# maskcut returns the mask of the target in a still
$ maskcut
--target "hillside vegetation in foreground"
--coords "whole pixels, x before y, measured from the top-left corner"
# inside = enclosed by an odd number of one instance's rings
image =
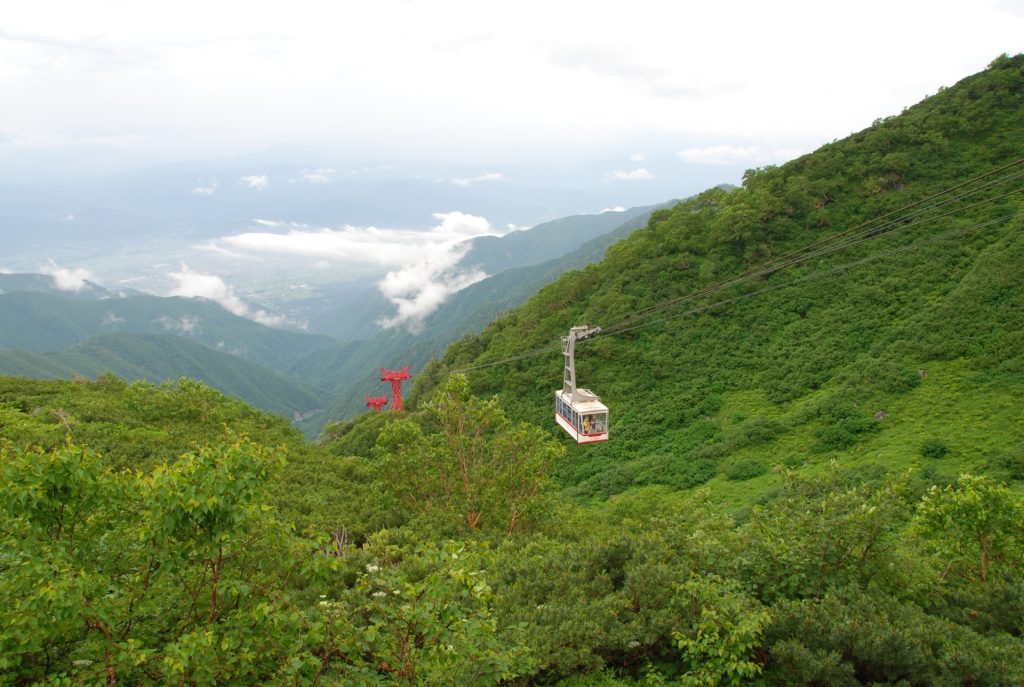
[[[596,450],[567,445],[547,429],[557,365],[537,357],[514,366],[446,376],[440,366],[420,378],[414,411],[370,415],[332,427],[322,446],[308,444],[285,422],[188,380],[156,386],[106,377],[83,383],[0,378],[0,681],[5,684],[378,685],[1018,685],[1024,682],[1024,503],[1018,489],[1024,457],[1015,421],[1020,404],[1020,218],[984,227],[814,282],[756,296],[662,330],[652,326],[582,346],[580,376],[613,406],[613,442]],[[709,194],[653,218],[648,228],[610,250],[605,262],[559,281],[488,331],[449,350],[448,366],[495,360],[551,340],[580,318],[611,322],[821,236],[991,169],[1021,149],[1024,57],[1008,58],[892,120],[778,169],[751,173],[742,191]],[[807,175],[815,168],[838,174],[836,185],[808,190],[808,207],[788,212],[790,189],[834,177]],[[960,230],[978,223],[987,212],[1016,212],[1015,195],[954,216]],[[851,249],[845,261],[912,239],[892,234]],[[944,122],[954,120],[943,140],[919,123],[908,145],[898,137],[909,122]],[[906,155],[904,177],[885,177],[873,160]],[[710,474],[708,487],[679,477],[696,464]],[[839,255],[798,268],[798,275],[839,262]],[[944,174],[929,141],[948,157]]]

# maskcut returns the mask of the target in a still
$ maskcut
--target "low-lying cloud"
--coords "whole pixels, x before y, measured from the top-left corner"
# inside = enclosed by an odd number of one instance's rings
[[[196,195],[209,197],[214,195],[218,186],[218,182],[216,180],[204,185],[202,181],[190,191],[191,194]]]
[[[281,326],[287,322],[283,316],[270,314],[263,310],[252,308],[238,296],[219,276],[192,271],[187,265],[182,264],[181,271],[168,274],[177,284],[168,295],[193,298],[197,297],[214,301],[233,314],[251,319],[268,326]]]
[[[453,184],[463,187],[469,187],[475,184],[479,183],[500,182],[509,180],[507,176],[500,172],[489,172],[476,177],[466,178],[456,178],[451,180]]]
[[[241,177],[239,181],[252,189],[263,191],[269,187],[269,180],[268,176],[264,174],[265,175],[250,175]]]
[[[254,221],[261,227],[286,231],[254,231],[220,238],[214,245],[234,252],[308,258],[315,264],[326,268],[327,264],[370,266],[389,271],[378,285],[381,292],[398,308],[395,315],[380,322],[383,327],[406,325],[413,331],[452,294],[486,277],[486,273],[475,269],[460,269],[459,264],[471,245],[467,241],[475,237],[502,235],[485,218],[455,211],[434,214],[435,225],[428,230],[416,230],[345,226],[333,229],[264,219]],[[212,292],[213,284],[207,284],[205,288]]]
[[[309,183],[318,184],[325,184],[333,182],[337,179],[338,173],[336,169],[332,168],[320,168],[312,170],[304,170],[301,176],[301,180]]]
[[[633,170],[615,170],[608,173],[607,178],[612,180],[627,181],[645,181],[655,179],[655,175],[645,168],[641,167]]]
[[[166,331],[189,335],[196,333],[201,322],[201,318],[185,315],[179,318],[175,318],[165,315],[154,320],[154,322],[161,324]]]
[[[421,329],[423,321],[453,294],[487,277],[486,273],[480,269],[460,270],[456,267],[471,245],[467,241],[426,256],[413,264],[388,273],[378,285],[380,291],[398,308],[395,315],[378,322],[384,329],[404,325],[413,333]]]
[[[95,279],[94,275],[88,270],[84,268],[69,269],[60,267],[52,260],[40,268],[40,272],[53,278],[55,288],[62,291],[79,292],[87,285],[89,280]]]

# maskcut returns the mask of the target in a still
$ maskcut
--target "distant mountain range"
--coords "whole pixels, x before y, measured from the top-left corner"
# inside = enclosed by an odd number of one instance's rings
[[[122,378],[132,380],[143,379],[154,382],[185,377],[202,381],[228,395],[244,399],[255,407],[292,418],[303,413],[324,406],[326,393],[238,356],[218,351],[180,336],[151,334],[113,333],[85,339],[62,351],[46,353],[12,350],[0,350],[0,374],[42,378],[97,377],[105,373],[112,373]]]
[[[203,299],[153,296],[129,289],[113,291],[85,280],[72,292],[54,276],[37,274],[0,274],[0,374],[53,378],[79,376],[94,377],[109,371],[127,379],[165,380],[186,376],[243,399],[260,408],[298,420],[306,434],[314,437],[327,422],[362,411],[366,393],[385,393],[379,382],[379,367],[412,365],[414,374],[458,338],[478,332],[498,315],[516,306],[564,272],[600,260],[607,246],[643,226],[654,209],[675,204],[675,200],[661,205],[564,218],[502,236],[475,238],[461,264],[485,270],[493,275],[455,294],[413,332],[400,328],[382,330],[378,321],[391,314],[394,307],[378,290],[374,281],[340,283],[319,288],[319,294],[302,312],[314,333],[272,328],[230,313],[215,302]]]

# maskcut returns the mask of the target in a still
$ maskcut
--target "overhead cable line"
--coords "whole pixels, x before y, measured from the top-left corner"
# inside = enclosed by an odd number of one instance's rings
[[[718,301],[678,313],[606,334],[603,332],[594,338],[617,335],[681,317],[700,313],[714,308],[787,287],[858,267],[864,264],[895,254],[915,250],[924,246],[971,232],[1018,217],[1022,213],[1016,213],[996,218],[964,228],[953,230],[940,235],[871,255],[861,259],[822,270],[804,276],[791,279],[756,290]]]
[[[872,239],[963,211],[1017,193],[1019,189],[938,215],[908,224],[908,220],[967,197],[1024,175],[1024,169],[914,212],[889,221],[880,226],[869,226],[892,213],[862,223],[851,229],[813,243],[740,274],[703,287],[684,296],[635,311],[621,321],[604,328],[608,330],[645,317],[649,314],[712,294],[747,280],[766,276],[785,268],[847,247],[868,239]],[[864,228],[859,234],[850,235],[853,229]],[[961,188],[961,184],[946,191]],[[915,207],[918,203],[906,207]],[[814,248],[818,250],[807,252]]]
[[[620,334],[670,319],[698,312],[804,281],[854,267],[894,253],[911,249],[1015,217],[1010,215],[887,251],[852,262],[740,295],[647,323],[640,324],[651,317],[699,298],[715,294],[750,279],[771,274],[792,265],[829,254],[856,244],[950,216],[1024,191],[1023,187],[933,216],[908,223],[908,220],[1024,175],[1024,170],[1017,171],[928,206],[908,215],[897,217],[879,226],[871,226],[881,221],[992,176],[1024,162],[1024,157],[870,220],[781,256],[748,271],[704,287],[684,296],[642,309],[609,326],[595,338]],[[560,350],[560,344],[551,344],[500,360],[458,368],[453,371],[462,372],[491,367],[537,356]],[[858,228],[863,231],[851,236]]]
[[[787,267],[832,253],[857,244],[935,221],[1024,191],[1024,186],[994,197],[907,224],[897,223],[899,225],[877,234],[877,229],[871,229],[861,234],[850,237],[834,245],[828,246],[812,253],[804,254],[769,270],[756,272],[743,278],[736,278],[723,281],[687,295],[652,306],[604,328],[606,333],[615,333],[624,327],[664,311],[722,291],[726,289],[758,276],[766,276]]]

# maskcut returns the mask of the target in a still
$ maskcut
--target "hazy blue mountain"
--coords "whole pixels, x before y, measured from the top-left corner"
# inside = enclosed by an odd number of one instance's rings
[[[0,294],[15,291],[21,291],[40,292],[69,295],[73,293],[57,288],[54,277],[49,275],[33,273],[0,273]],[[84,285],[72,295],[82,298],[108,298],[114,295],[102,286],[86,281]]]
[[[265,367],[233,355],[214,350],[195,341],[172,335],[113,333],[87,339],[59,352],[41,352],[0,350],[0,375],[46,378],[94,377],[109,372],[129,380],[145,379],[155,383],[165,380],[186,377],[203,382],[223,393],[243,399],[261,409],[291,417],[321,407],[324,402],[324,392],[288,378]]]
[[[45,352],[60,351],[82,340],[105,333],[121,332],[182,335],[222,352],[231,353],[281,372],[309,353],[334,346],[336,341],[328,337],[268,327],[251,320],[231,314],[214,302],[202,299],[138,295],[97,300],[52,293],[19,291],[0,294],[0,348]]]
[[[396,307],[379,291],[377,278],[349,282],[342,282],[319,285],[315,288],[315,295],[300,302],[288,304],[288,313],[292,318],[308,322],[311,332],[328,335],[342,342],[370,339],[381,331],[379,321],[393,315]]]
[[[533,265],[548,261],[574,250],[588,241],[616,229],[637,217],[649,215],[655,206],[631,208],[620,212],[608,211],[598,214],[578,215],[561,218],[538,225],[528,230],[509,233],[500,237],[479,237],[471,240],[472,247],[463,259],[461,265],[478,266],[489,274],[496,274],[510,268]]]

